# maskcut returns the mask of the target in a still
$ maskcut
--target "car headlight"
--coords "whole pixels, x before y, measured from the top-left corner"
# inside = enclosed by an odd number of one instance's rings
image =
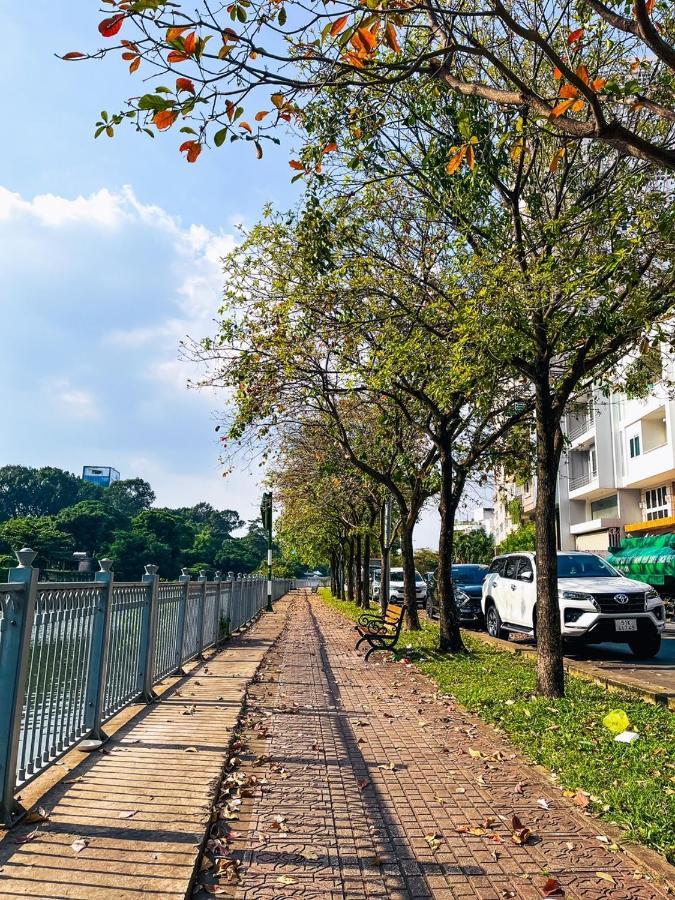
[[[597,609],[598,605],[592,595],[581,592],[568,590],[563,590],[560,597],[564,600],[588,603]]]
[[[645,601],[656,601],[660,602],[661,600],[660,596],[656,590],[651,589],[646,592],[645,597]]]
[[[457,605],[463,607],[469,606],[471,603],[471,598],[465,591],[455,589],[455,597]]]

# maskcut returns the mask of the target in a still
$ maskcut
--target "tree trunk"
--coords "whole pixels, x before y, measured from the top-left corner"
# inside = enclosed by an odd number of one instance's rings
[[[357,533],[355,540],[355,565],[356,587],[356,606],[363,607],[362,557],[362,537],[360,533]]]
[[[349,547],[348,551],[347,574],[347,595],[349,602],[353,603],[355,599],[354,584],[354,538],[352,537],[348,541]]]
[[[371,542],[370,532],[367,532],[364,537],[363,559],[362,578],[362,587],[363,593],[362,598],[363,602],[362,604],[364,609],[368,610],[370,606],[370,540]]]
[[[547,378],[536,386],[536,464],[537,484],[536,507],[536,626],[538,649],[537,676],[537,693],[553,698],[564,696],[564,677],[562,643],[558,596],[556,519],[555,500],[557,475],[562,441],[559,435],[560,424],[553,407]]]
[[[417,608],[415,577],[415,568],[413,546],[413,537],[414,519],[411,525],[410,516],[404,518],[402,512],[401,529],[401,546],[404,588],[404,596],[406,607],[406,625],[409,630],[421,630]]]
[[[439,512],[440,516],[439,559],[436,583],[436,593],[440,616],[439,650],[443,652],[457,653],[466,651],[461,636],[452,576],[454,521],[457,505],[463,485],[454,483],[454,474],[452,464],[452,439],[446,438],[439,443],[439,452],[441,471],[441,478]]]
[[[346,600],[345,588],[344,565],[345,567],[344,546],[343,544],[340,551],[339,568],[338,567],[339,575],[339,595],[341,600]]]
[[[333,552],[330,557],[330,562],[331,594],[336,597],[338,592],[337,579],[337,555]]]
[[[386,516],[386,500],[382,505],[380,517],[380,533],[379,537],[381,556],[380,602],[381,615],[385,615],[388,602],[388,596],[390,569],[390,548],[389,543],[390,537],[387,533]]]

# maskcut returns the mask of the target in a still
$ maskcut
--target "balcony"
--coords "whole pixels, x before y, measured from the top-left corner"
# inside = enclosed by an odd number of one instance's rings
[[[597,468],[589,468],[585,471],[570,477],[569,484],[569,488],[570,492],[577,490],[580,488],[585,487],[595,480],[596,480],[598,475]]]
[[[595,425],[595,411],[593,406],[589,406],[568,415],[567,420],[567,431],[569,440],[572,441],[587,433],[593,429]]]

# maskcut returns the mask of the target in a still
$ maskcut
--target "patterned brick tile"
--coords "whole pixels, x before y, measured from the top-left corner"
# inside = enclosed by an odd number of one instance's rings
[[[352,625],[308,593],[297,592],[287,609],[287,622],[249,693],[248,731],[243,736],[253,750],[243,764],[251,766],[255,752],[265,757],[254,770],[265,777],[241,818],[249,823],[232,842],[233,854],[241,860],[240,883],[230,893],[242,900],[296,898],[440,898],[494,900],[539,898],[549,873],[561,882],[567,898],[578,900],[659,900],[667,895],[620,853],[613,853],[596,838],[602,827],[589,818],[587,822],[490,727],[437,693],[429,680],[396,662],[365,662],[354,650],[355,634]],[[511,815],[517,814],[537,837],[521,847],[511,842]],[[255,740],[254,723],[264,723],[266,740]],[[546,797],[551,809],[543,811],[536,800]],[[518,782],[525,785],[523,795],[513,791]],[[464,828],[480,828],[484,833],[463,833]]]

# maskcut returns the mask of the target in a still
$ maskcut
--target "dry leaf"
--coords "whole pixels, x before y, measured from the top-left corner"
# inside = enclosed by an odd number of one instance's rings
[[[277,882],[286,885],[298,884],[297,880],[289,876],[285,875],[282,875],[277,878]]]
[[[559,882],[554,877],[549,877],[542,887],[542,893],[543,897],[555,897],[564,896],[565,892]]]
[[[613,877],[609,874],[605,872],[597,871],[595,873],[596,877],[613,885],[616,885],[616,882]]]
[[[38,807],[35,809],[30,811],[23,820],[23,824],[32,824],[41,823],[47,821],[49,817],[47,811],[42,807]]]
[[[542,798],[537,801],[537,805],[541,808],[545,810],[549,810],[550,808],[549,804],[547,800],[543,798]]]
[[[90,843],[89,839],[84,838],[80,838],[75,840],[70,846],[76,853],[79,853],[85,849]]]
[[[362,778],[364,779],[359,779],[357,782],[359,789],[363,791],[363,790],[369,786],[371,782],[368,778]]]
[[[197,753],[198,751],[197,747],[193,746],[192,746],[185,748],[185,752],[192,752]]]
[[[21,836],[17,836],[13,838],[13,842],[17,844],[21,844],[29,842],[33,840],[37,837],[39,830],[40,829],[36,828],[34,830],[25,835]]]
[[[137,814],[138,810],[128,810],[122,811],[118,814],[118,819],[129,819],[133,817]]]
[[[578,807],[583,808],[587,808],[589,805],[589,795],[579,788],[574,796],[574,802]]]

